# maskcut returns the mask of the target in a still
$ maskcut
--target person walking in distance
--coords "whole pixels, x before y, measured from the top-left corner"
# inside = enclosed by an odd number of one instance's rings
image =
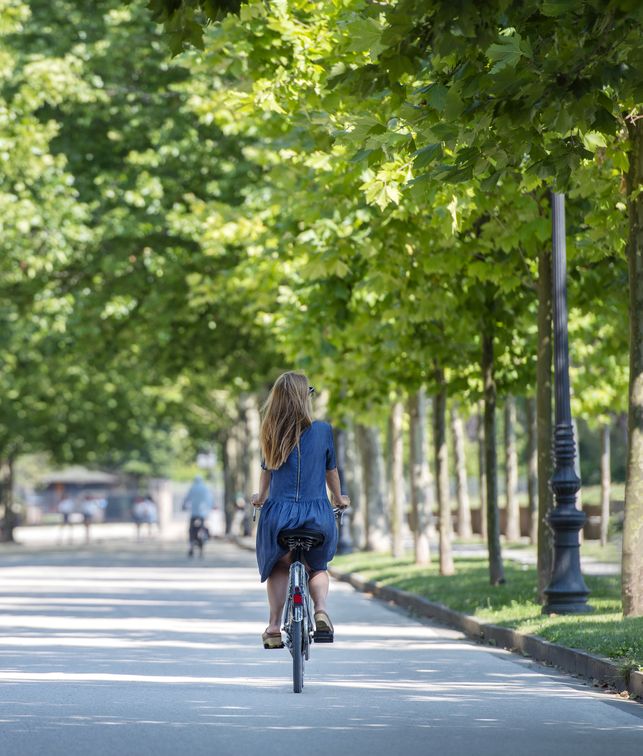
[[[153,527],[155,527],[158,533],[160,529],[159,525],[157,504],[156,504],[149,492],[148,491],[143,500],[143,521],[147,526],[148,537],[152,536]]]
[[[98,504],[92,494],[87,493],[84,496],[82,504],[83,523],[85,528],[85,542],[90,543],[90,527],[97,515]]]
[[[312,419],[311,395],[314,391],[305,375],[287,371],[277,379],[263,408],[260,434],[262,455],[262,467],[259,492],[251,496],[251,505],[262,509],[257,531],[256,552],[261,581],[266,582],[269,606],[269,623],[262,637],[263,646],[270,649],[283,647],[280,622],[288,587],[290,556],[278,542],[279,531],[286,529],[307,528],[324,533],[324,543],[306,553],[306,561],[309,572],[309,587],[314,606],[315,624],[318,630],[333,633],[334,629],[326,607],[329,584],[327,564],[334,556],[337,543],[337,530],[333,510],[327,494],[327,486],[330,491],[332,504],[343,509],[350,505],[349,497],[342,495],[335,457],[332,428],[328,423]]]
[[[136,541],[140,543],[141,537],[141,528],[145,515],[145,510],[144,497],[140,496],[137,496],[132,507],[132,518],[135,524],[136,530]]]
[[[58,503],[58,512],[62,515],[61,532],[61,543],[64,539],[64,534],[65,530],[68,530],[69,536],[69,543],[72,543],[73,539],[73,527],[71,521],[71,516],[74,511],[75,505],[74,499],[70,496],[66,496]]]
[[[206,523],[206,519],[212,508],[213,504],[213,495],[201,476],[197,475],[194,479],[192,484],[183,502],[183,510],[190,511],[189,538],[189,547],[188,556],[193,557],[195,545],[202,555],[203,544],[199,534]]]

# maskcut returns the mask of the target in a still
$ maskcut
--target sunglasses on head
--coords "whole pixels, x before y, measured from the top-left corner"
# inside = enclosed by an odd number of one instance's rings
[[[311,395],[315,393],[315,389],[313,386],[309,386],[308,389],[308,394]]]

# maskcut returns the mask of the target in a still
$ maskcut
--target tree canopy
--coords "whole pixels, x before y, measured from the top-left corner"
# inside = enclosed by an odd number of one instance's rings
[[[482,347],[492,338],[498,396],[532,393],[536,379],[539,261],[550,245],[549,191],[568,193],[569,294],[575,411],[596,423],[627,409],[627,381],[643,372],[640,333],[631,330],[642,282],[636,228],[641,199],[632,168],[641,122],[643,9],[634,0],[538,0],[490,3],[342,0],[323,3],[195,0],[60,2],[5,0],[0,29],[4,45],[0,54],[0,218],[3,252],[0,269],[3,362],[0,368],[0,458],[30,448],[47,450],[60,459],[116,460],[135,447],[146,460],[164,459],[165,438],[178,424],[189,430],[195,445],[231,425],[236,399],[248,392],[262,393],[274,375],[289,366],[304,370],[328,392],[336,416],[381,425],[393,400],[424,387],[473,404],[483,395]],[[639,401],[630,388],[629,411],[635,417]],[[630,454],[639,455],[635,432]]]

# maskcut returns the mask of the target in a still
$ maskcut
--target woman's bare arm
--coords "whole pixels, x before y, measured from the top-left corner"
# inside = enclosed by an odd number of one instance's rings
[[[262,469],[259,484],[259,492],[251,496],[251,504],[256,507],[261,507],[264,503],[268,495],[270,485],[271,473],[270,471]]]
[[[337,468],[326,471],[326,482],[331,494],[331,504],[340,508],[345,508],[350,506],[350,499],[348,496],[341,494],[341,486]]]

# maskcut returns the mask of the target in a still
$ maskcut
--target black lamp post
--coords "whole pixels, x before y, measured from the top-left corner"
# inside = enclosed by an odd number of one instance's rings
[[[585,514],[576,507],[576,495],[582,485],[574,467],[576,451],[570,403],[569,366],[567,322],[565,219],[564,194],[552,193],[552,216],[554,344],[555,414],[554,452],[554,472],[550,483],[556,504],[549,516],[549,522],[554,532],[554,560],[551,580],[545,591],[547,602],[542,609],[543,613],[569,614],[591,612],[592,608],[586,603],[589,592],[580,570],[580,553],[579,532],[585,521]]]

